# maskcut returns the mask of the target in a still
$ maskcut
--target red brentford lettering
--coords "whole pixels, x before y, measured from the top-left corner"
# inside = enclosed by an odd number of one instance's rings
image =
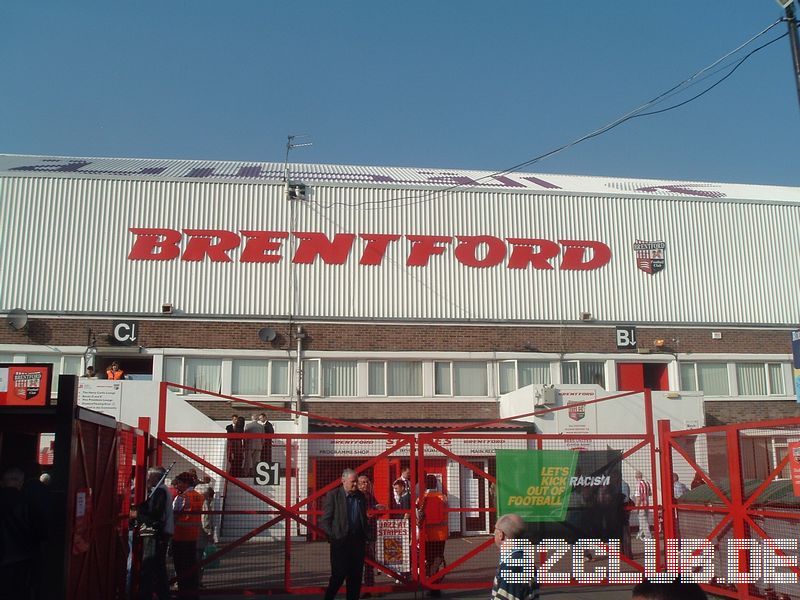
[[[458,261],[465,265],[478,268],[495,266],[501,263],[505,257],[506,253],[506,244],[499,238],[492,236],[457,236],[459,243],[454,253]],[[482,258],[478,258],[478,252],[485,247],[485,256]]]
[[[165,261],[174,259],[180,256],[179,244],[182,238],[181,232],[172,229],[158,228],[130,228],[131,232],[137,236],[128,256],[128,260],[156,260]]]
[[[363,251],[360,263],[362,265],[380,265],[384,257],[389,244],[400,239],[401,235],[389,234],[360,234],[359,238],[368,241]]]
[[[239,246],[240,240],[238,234],[225,230],[214,230],[184,229],[184,232],[189,238],[182,256],[181,260],[197,262],[203,261],[206,256],[213,262],[232,262],[227,253]]]
[[[276,263],[280,261],[282,256],[276,253],[280,248],[282,242],[276,240],[283,240],[288,238],[288,232],[262,231],[256,231],[242,230],[241,233],[246,239],[245,244],[240,261],[246,263]]]
[[[565,251],[560,268],[563,270],[592,270],[600,267],[608,263],[611,258],[611,250],[607,245],[600,242],[581,240],[559,240],[560,244],[565,247]],[[584,260],[587,250],[592,250],[592,255],[588,260]]]
[[[332,242],[325,234],[313,232],[293,232],[294,236],[301,241],[292,260],[293,263],[304,264],[312,264],[318,255],[325,263],[339,265],[345,262],[350,252],[356,234],[340,233],[336,234]]]
[[[559,255],[560,248],[557,244],[549,240],[533,238],[508,238],[508,242],[512,245],[512,250],[507,267],[513,269],[526,269],[529,265],[538,270],[552,270],[553,268],[549,261]]]
[[[550,240],[538,238],[499,237],[487,235],[461,235],[457,236],[371,233],[335,233],[332,239],[322,232],[301,232],[242,230],[238,232],[215,229],[129,228],[135,237],[128,256],[128,260],[169,261],[178,259],[190,262],[205,261],[227,263],[231,262],[276,264],[283,260],[282,248],[291,235],[299,242],[290,261],[295,264],[313,264],[318,261],[330,265],[342,265],[349,259],[357,238],[361,241],[359,264],[363,266],[380,266],[390,247],[404,239],[411,245],[407,248],[406,266],[427,267],[434,258],[445,254],[456,240],[453,256],[462,265],[473,268],[492,268],[506,262],[505,267],[510,269],[559,270],[589,271],[599,269],[610,262],[613,253],[607,244],[594,240]],[[241,247],[238,260],[234,252]]]
[[[450,236],[409,235],[405,237],[413,243],[406,264],[409,266],[428,266],[430,257],[436,255],[440,255],[445,251],[445,247],[439,244],[449,244],[452,239]]]

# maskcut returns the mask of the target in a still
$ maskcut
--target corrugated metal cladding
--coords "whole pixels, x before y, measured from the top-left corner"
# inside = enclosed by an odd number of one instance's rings
[[[74,176],[39,173],[0,177],[0,311],[18,307],[31,312],[64,313],[159,314],[163,303],[172,303],[179,314],[261,318],[288,315],[322,318],[577,321],[583,311],[602,321],[743,324],[793,324],[800,314],[800,260],[800,190],[788,195],[796,202],[763,203],[712,198],[666,197],[646,197],[621,191],[613,195],[524,190],[520,191],[477,190],[436,193],[426,190],[343,184],[312,185],[307,201],[286,202],[281,184]],[[321,232],[332,239],[336,233],[452,236],[441,255],[432,255],[427,266],[406,266],[412,243],[404,237],[389,246],[380,266],[359,265],[366,241],[357,238],[344,264],[330,265],[317,258],[313,264],[291,264],[299,240],[291,236],[282,244],[278,263],[239,263],[244,243],[228,253],[231,262],[128,260],[135,237],[129,228],[201,229]],[[506,268],[512,245],[505,243],[505,259],[495,267],[467,267],[456,258],[457,236],[601,241],[611,249],[611,262],[593,271],[559,270],[561,258],[551,259],[552,270]],[[633,244],[638,240],[666,242],[664,271],[649,275],[638,268]]]

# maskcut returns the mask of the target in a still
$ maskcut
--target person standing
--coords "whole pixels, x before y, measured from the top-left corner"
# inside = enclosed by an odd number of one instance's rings
[[[408,511],[411,507],[411,499],[409,491],[405,483],[402,479],[399,478],[393,482],[393,493],[390,504],[390,508],[392,511],[401,510]],[[401,514],[392,514],[389,518],[409,518],[408,512]]]
[[[366,501],[366,506],[368,511],[377,511],[384,510],[385,506],[378,503],[372,491],[372,483],[367,475],[362,474],[358,476],[358,489],[364,494]],[[375,559],[375,540],[377,536],[377,521],[376,517],[368,513],[369,537],[367,541],[366,550],[366,557],[374,561]],[[364,570],[364,576],[363,581],[365,586],[374,586],[374,568],[371,564],[366,564]],[[362,594],[361,598],[370,598],[372,593],[368,593]]]
[[[426,574],[429,579],[443,566],[445,560],[444,553],[446,541],[449,533],[447,514],[447,499],[438,489],[438,483],[435,475],[429,474],[425,478],[426,490],[420,502],[418,510],[418,517],[421,528],[421,539],[424,543]],[[441,590],[435,589],[430,591],[430,596],[441,596]]]
[[[177,489],[178,493],[173,502],[173,508],[175,524],[172,547],[173,551],[173,560],[181,598],[192,600],[198,599],[196,593],[199,587],[200,575],[197,553],[197,544],[201,528],[201,519],[204,501],[204,497],[194,489],[194,478],[188,471],[178,475],[173,481],[173,486]]]
[[[500,559],[493,583],[491,599],[497,598],[505,600],[535,600],[539,598],[539,586],[534,575],[528,582],[510,581],[509,574],[519,575],[524,567],[525,563],[524,549],[516,548],[506,542],[510,540],[524,539],[525,523],[519,515],[512,513],[502,516],[497,520],[494,531],[494,543],[500,550]]]
[[[673,487],[673,498],[677,499],[681,497],[689,491],[687,487],[684,483],[680,481],[677,473],[672,473]]]
[[[341,485],[328,493],[325,498],[323,514],[320,520],[320,526],[327,536],[330,546],[331,577],[324,596],[325,600],[333,600],[342,584],[346,581],[347,600],[355,600],[359,599],[367,541],[370,537],[366,499],[363,493],[357,489],[357,475],[353,469],[345,469],[342,474]]]
[[[119,380],[124,379],[125,375],[124,371],[121,368],[119,362],[113,361],[106,371],[107,379],[112,380]]]
[[[216,545],[218,542],[218,530],[217,525],[218,519],[218,515],[214,514],[214,500],[215,494],[213,486],[209,483],[200,483],[195,486],[195,491],[201,494],[204,500],[202,508],[201,525],[200,531],[197,543],[197,549],[198,561],[202,561],[209,554],[215,552]],[[201,566],[200,573],[200,580],[202,583],[202,577],[204,570]]]
[[[244,454],[244,440],[239,438],[228,437],[228,449],[229,473],[235,477],[243,477],[242,469]],[[226,431],[233,434],[244,433],[244,417],[233,415],[231,424],[226,427]]]
[[[634,502],[637,507],[638,517],[639,531],[637,535],[637,539],[647,539],[651,538],[651,534],[649,524],[649,509],[651,490],[650,483],[643,479],[642,471],[637,470],[635,473],[635,480],[636,488],[634,492]]]
[[[244,472],[245,477],[255,477],[255,468],[261,457],[263,446],[264,425],[259,421],[258,415],[254,414],[251,417],[251,421],[246,424],[244,428],[244,433],[254,435],[258,435],[259,437],[248,438],[244,440],[245,451]]]
[[[153,467],[147,470],[147,496],[145,501],[137,505],[134,512],[131,516],[135,518],[142,551],[140,573],[139,596],[140,600],[151,600],[154,593],[159,600],[168,600],[170,596],[166,565],[167,549],[174,530],[174,521],[170,493],[163,481],[165,470],[161,467]]]
[[[12,467],[3,472],[0,489],[0,583],[0,598],[4,600],[13,600],[38,597],[39,579],[37,575],[37,564],[40,560],[40,545],[47,537],[47,524],[45,515],[40,514],[35,505],[22,491],[26,476],[21,468]]]
[[[263,462],[272,463],[272,450],[273,440],[270,438],[265,438],[262,445],[261,460]],[[274,435],[275,431],[273,425],[266,417],[266,413],[261,413],[258,417],[259,422],[263,425],[263,433],[267,435]]]

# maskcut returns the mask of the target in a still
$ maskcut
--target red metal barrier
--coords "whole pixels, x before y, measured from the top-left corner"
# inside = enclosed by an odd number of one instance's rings
[[[728,544],[731,539],[755,540],[760,542],[777,539],[797,540],[800,535],[800,500],[794,494],[789,474],[789,442],[800,440],[800,419],[785,419],[670,432],[669,422],[658,422],[661,448],[662,477],[671,482],[672,473],[679,473],[692,481],[691,489],[677,497],[672,485],[664,487],[664,517],[665,533],[668,538],[703,538],[709,541],[714,551],[715,579],[707,588],[715,594],[743,599],[767,598],[774,600],[800,597],[796,551],[790,554],[794,556],[793,566],[786,570],[787,581],[771,581],[761,577],[751,582],[734,582],[730,569],[734,565],[744,572],[750,571],[752,554],[739,550],[738,556],[728,557]],[[775,554],[787,556],[779,549]]]
[[[144,458],[136,453],[137,443],[146,433],[99,414],[81,410],[75,422],[76,451],[71,464],[71,496],[67,499],[72,517],[70,546],[67,550],[71,555],[67,586],[67,597],[77,599],[126,598],[127,563],[129,555],[129,518],[135,469]]]
[[[478,493],[479,505],[465,505],[462,498],[447,507],[451,517],[451,537],[446,546],[446,567],[429,577],[422,566],[419,570],[419,580],[422,587],[432,589],[473,589],[490,585],[497,565],[497,553],[494,547],[492,534],[497,512],[493,498],[489,501],[490,492],[496,484],[495,451],[500,447],[510,449],[555,449],[598,450],[615,449],[621,452],[622,470],[630,480],[635,470],[641,470],[646,479],[653,482],[652,503],[641,508],[654,514],[652,530],[656,546],[660,547],[659,499],[656,482],[655,434],[652,424],[652,405],[649,390],[643,396],[643,411],[645,423],[649,424],[643,434],[513,434],[481,433],[480,429],[512,422],[528,416],[537,416],[637,395],[631,392],[563,406],[543,409],[527,414],[419,435],[418,467],[420,490],[426,473],[439,473],[440,466],[431,455],[443,456],[465,476],[478,481],[485,489],[486,503]],[[623,570],[643,572],[643,544],[638,540],[622,539]],[[466,515],[484,515],[483,520],[487,526],[483,532],[469,531]],[[476,457],[475,444],[494,449]],[[425,565],[425,545],[420,543],[420,565]],[[459,482],[462,492],[464,479],[460,476]],[[629,516],[636,513],[628,507]],[[453,521],[460,521],[460,528]]]
[[[383,507],[369,512],[372,518],[400,517],[414,523],[413,511],[388,508],[391,475],[401,463],[409,464],[415,460],[415,437],[363,425],[354,424],[253,401],[217,395],[249,406],[252,413],[265,413],[273,425],[299,418],[344,429],[337,433],[280,433],[183,432],[166,430],[168,402],[165,384],[162,388],[160,421],[163,463],[177,461],[174,474],[194,468],[201,478],[208,477],[217,494],[214,506],[202,513],[218,520],[218,543],[215,551],[200,562],[204,594],[223,594],[318,593],[323,591],[330,575],[328,543],[318,525],[324,496],[341,484],[342,469],[350,468],[374,481],[376,499]],[[406,569],[395,568],[375,556],[368,556],[367,565],[380,578],[366,589],[386,592],[396,589],[414,587],[413,564]],[[416,532],[412,525],[410,535],[412,544]],[[263,454],[268,446],[268,460]],[[248,453],[256,457],[248,460]]]
[[[203,394],[249,406],[254,413],[263,412],[273,424],[286,423],[275,434],[171,431],[167,428],[169,405],[167,389],[183,387],[163,383],[159,419],[160,442],[163,464],[178,461],[173,474],[194,468],[200,478],[208,477],[218,496],[204,514],[215,520],[219,539],[215,552],[200,562],[203,584],[200,594],[322,593],[330,575],[328,546],[317,524],[325,494],[339,485],[343,467],[370,477],[378,509],[371,512],[377,530],[388,531],[369,552],[363,590],[374,593],[399,590],[488,588],[498,563],[492,535],[496,518],[494,487],[496,483],[495,453],[498,448],[616,450],[626,479],[632,480],[632,472],[640,469],[653,484],[653,501],[645,508],[655,515],[652,525],[657,544],[661,544],[652,424],[641,434],[532,435],[521,430],[518,419],[637,395],[631,392],[485,423],[415,435],[294,411],[283,407],[207,392]],[[416,507],[425,490],[425,475],[435,475],[441,492],[448,496],[447,516],[450,538],[445,544],[445,568],[426,575],[426,546],[419,536]],[[411,509],[392,508],[391,484],[405,468],[411,469]],[[623,570],[642,571],[643,544],[634,539],[622,554]],[[259,461],[269,474],[252,471],[254,461],[246,462],[247,456],[270,443],[271,461]],[[651,395],[640,392],[643,421],[652,423]],[[308,419],[308,433],[286,433],[295,430],[293,419]],[[404,556],[390,560],[391,549],[399,546]]]

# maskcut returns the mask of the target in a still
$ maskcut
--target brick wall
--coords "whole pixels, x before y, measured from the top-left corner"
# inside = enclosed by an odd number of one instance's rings
[[[703,404],[706,418],[706,424],[710,426],[746,422],[800,417],[800,404],[790,401],[761,401],[757,402],[737,401],[708,401]]]
[[[431,324],[411,324],[301,323],[307,335],[303,348],[313,351],[365,351],[520,352],[533,349],[543,352],[587,352],[616,353],[615,327],[611,326],[581,325],[539,327],[491,324],[475,326]],[[294,327],[287,323],[266,322],[217,322],[170,318],[139,321],[139,345],[151,348],[294,349],[295,343],[290,335]],[[637,327],[639,348],[654,349],[654,340],[663,339],[667,342],[664,351],[704,353],[791,353],[789,331],[776,329],[740,329],[722,330],[722,340],[711,340],[712,328],[688,329],[673,327]],[[98,347],[111,346],[107,336],[111,331],[111,321],[98,319],[62,319],[30,318],[27,331],[15,331],[7,327],[0,328],[0,344],[86,345],[92,331],[96,337]],[[272,343],[261,342],[257,335],[260,328],[273,327],[279,334]]]

